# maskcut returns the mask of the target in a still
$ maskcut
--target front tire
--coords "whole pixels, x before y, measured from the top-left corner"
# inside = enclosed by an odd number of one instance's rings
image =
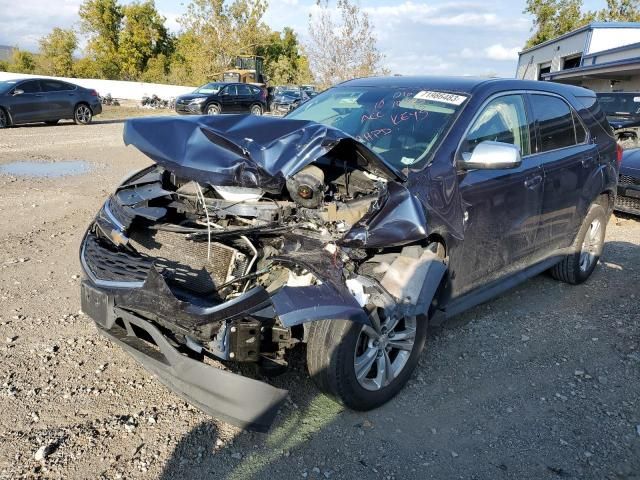
[[[88,105],[84,104],[78,104],[74,110],[74,122],[79,125],[89,125],[92,121],[92,112]]]
[[[364,411],[378,407],[390,400],[404,387],[416,366],[425,344],[427,333],[427,318],[420,317],[392,318],[371,322],[380,325],[379,329],[344,320],[325,320],[312,323],[310,327],[307,349],[308,372],[320,390],[348,408]]]
[[[8,115],[4,109],[0,107],[0,129],[7,128],[9,125],[9,119]]]
[[[207,115],[219,115],[221,112],[221,110],[219,106],[215,104],[211,104],[206,107],[206,111],[205,109]]]
[[[572,246],[574,253],[567,255],[557,264],[551,268],[550,273],[556,280],[575,285],[579,284],[587,280],[594,270],[602,253],[606,231],[607,215],[605,208],[601,205],[596,203],[591,206],[576,237]]]

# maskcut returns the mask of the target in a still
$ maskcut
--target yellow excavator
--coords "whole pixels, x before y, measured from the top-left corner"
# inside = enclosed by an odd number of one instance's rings
[[[223,73],[223,82],[231,82],[248,83],[264,87],[266,86],[266,80],[263,72],[264,58],[260,56],[237,56],[236,61],[235,68],[228,70]]]

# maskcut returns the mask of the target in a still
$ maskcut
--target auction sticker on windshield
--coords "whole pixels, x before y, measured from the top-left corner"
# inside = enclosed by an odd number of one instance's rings
[[[414,98],[418,99],[436,101],[444,103],[451,104],[459,106],[466,100],[466,96],[442,92],[432,91],[421,91],[415,95]]]

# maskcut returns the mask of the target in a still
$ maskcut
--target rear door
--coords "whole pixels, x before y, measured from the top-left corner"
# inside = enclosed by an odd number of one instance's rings
[[[16,85],[13,91],[19,90],[24,93],[13,96],[11,102],[12,106],[11,108],[13,121],[16,123],[25,123],[39,121],[48,118],[49,107],[42,92],[39,80],[29,80]]]
[[[597,146],[590,141],[587,131],[578,115],[564,98],[553,94],[533,93],[529,97],[536,124],[537,138],[537,155],[544,171],[544,193],[539,240],[546,250],[567,247],[572,243],[577,226],[580,221],[578,209],[583,188],[598,162]]]
[[[524,93],[505,93],[492,98],[479,110],[461,145],[458,155],[463,157],[471,154],[476,145],[484,141],[495,141],[517,145],[521,150],[522,162],[519,167],[507,169],[481,169],[460,171],[458,181],[465,210],[465,229],[462,253],[456,256],[460,264],[453,266],[458,278],[455,295],[461,294],[523,268],[531,263],[537,249],[537,238],[543,195],[543,173],[539,158],[532,154],[532,140],[534,132]]]
[[[238,97],[238,110],[243,113],[248,113],[253,102],[253,97],[252,92],[250,86],[243,84],[237,85]]]
[[[44,97],[49,106],[49,111],[48,119],[52,119],[71,118],[73,108],[74,92],[71,85],[55,80],[43,79],[41,83]]]

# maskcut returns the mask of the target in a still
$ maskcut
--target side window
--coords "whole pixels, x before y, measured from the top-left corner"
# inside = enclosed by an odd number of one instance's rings
[[[44,92],[54,92],[63,91],[65,88],[64,84],[60,82],[55,81],[51,80],[42,80],[41,83]]]
[[[238,95],[251,95],[251,89],[246,85],[238,85],[237,87],[238,91]]]
[[[237,89],[235,85],[228,85],[225,89],[224,93],[230,95],[234,96],[237,95]]]
[[[252,95],[256,95],[260,94],[261,90],[260,88],[253,86],[250,87]]]
[[[541,144],[538,152],[543,152],[571,146],[576,144],[576,136],[574,128],[573,114],[568,104],[563,100],[557,97],[547,95],[531,94],[534,117],[538,123]]]
[[[23,83],[16,87],[16,88],[24,91],[24,93],[40,93],[40,86],[39,81],[28,81]]]
[[[484,141],[494,141],[516,145],[520,148],[522,157],[531,154],[529,124],[527,120],[524,96],[517,94],[499,97],[489,102],[475,120],[470,129],[462,145],[462,154],[471,154],[477,145]]]

